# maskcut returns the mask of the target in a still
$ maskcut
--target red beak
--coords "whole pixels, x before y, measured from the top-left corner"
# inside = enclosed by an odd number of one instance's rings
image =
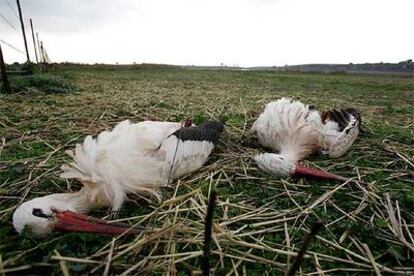
[[[62,231],[77,232],[87,232],[99,234],[115,235],[124,233],[127,234],[136,234],[141,233],[143,229],[136,228],[124,223],[111,223],[102,219],[95,218],[93,217],[80,214],[70,211],[65,211],[61,212],[57,211],[55,213],[55,217],[57,221],[54,225],[54,230]]]
[[[294,175],[296,175],[308,177],[313,177],[331,180],[346,181],[350,180],[349,179],[321,170],[310,168],[305,167],[298,164],[296,164]]]

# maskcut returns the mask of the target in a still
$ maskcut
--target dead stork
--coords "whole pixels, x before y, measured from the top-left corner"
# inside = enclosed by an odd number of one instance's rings
[[[88,232],[110,234],[124,233],[129,227],[123,224],[109,224],[103,220],[85,216],[92,208],[109,207],[114,211],[118,211],[124,203],[127,194],[154,192],[156,188],[167,184],[172,180],[199,169],[207,160],[219,138],[224,126],[218,121],[208,121],[197,127],[189,125],[185,126],[180,123],[148,121],[132,124],[128,120],[120,123],[111,131],[103,131],[95,139],[88,135],[82,144],[77,144],[74,152],[69,152],[74,161],[68,165],[63,165],[60,177],[80,180],[84,187],[78,192],[53,194],[33,199],[24,203],[17,208],[13,215],[13,226],[20,234],[26,226],[33,236],[44,237],[53,230]]]
[[[333,159],[342,156],[350,147],[356,139],[360,131],[361,120],[359,112],[353,108],[326,111],[321,113],[311,106],[306,105],[298,101],[294,101],[288,98],[282,98],[266,105],[264,112],[260,115],[251,128],[251,132],[257,135],[260,144],[271,149],[277,153],[266,153],[257,155],[254,158],[260,169],[269,173],[282,176],[297,175],[320,177],[325,179],[346,180],[348,179],[327,172],[302,166],[297,162],[317,151],[321,151]]]

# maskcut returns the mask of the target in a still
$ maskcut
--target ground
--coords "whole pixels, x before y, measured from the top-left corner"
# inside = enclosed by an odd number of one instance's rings
[[[203,224],[209,192],[214,189],[219,193],[215,211],[210,260],[216,275],[245,274],[251,275],[280,274],[288,270],[312,225],[321,219],[325,226],[312,242],[299,272],[313,274],[414,273],[414,223],[413,206],[414,134],[413,79],[409,76],[387,75],[311,74],[283,72],[207,70],[135,66],[128,67],[78,67],[59,69],[55,74],[76,85],[77,89],[62,93],[48,93],[47,88],[31,89],[13,95],[0,95],[0,178],[0,241],[0,272],[27,273],[81,274],[86,273],[127,274],[176,272],[181,275],[200,272],[203,238]],[[65,181],[59,178],[59,166],[71,159],[64,153],[88,134],[96,134],[127,118],[134,122],[146,119],[180,121],[189,116],[197,123],[209,118],[226,119],[226,131],[218,147],[205,167],[160,190],[164,201],[131,198],[118,216],[118,220],[149,227],[139,236],[115,237],[70,233],[53,233],[46,239],[34,239],[26,233],[19,235],[13,231],[11,216],[16,206],[23,201],[46,194],[77,190],[81,185],[75,181]],[[317,154],[305,161],[305,165],[323,168],[355,180],[348,183],[312,180],[297,178],[280,179],[259,171],[250,158],[256,153],[265,151],[247,131],[266,103],[283,96],[293,97],[322,109],[353,106],[362,112],[364,133],[344,157],[333,160]],[[92,215],[102,217],[108,216],[108,210],[95,210]]]

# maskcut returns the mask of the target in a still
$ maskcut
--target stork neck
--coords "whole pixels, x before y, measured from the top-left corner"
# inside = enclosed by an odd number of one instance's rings
[[[87,213],[99,203],[96,197],[91,196],[87,191],[87,190],[83,188],[80,191],[72,193],[62,193],[50,195],[49,197],[57,201],[62,202],[62,205],[66,205],[67,208],[73,211],[80,213]]]
[[[298,155],[296,151],[294,149],[290,148],[282,148],[279,154],[280,155],[284,157],[290,161],[294,163],[296,163],[298,160]]]

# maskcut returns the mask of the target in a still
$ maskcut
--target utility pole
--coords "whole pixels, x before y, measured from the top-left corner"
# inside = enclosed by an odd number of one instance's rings
[[[42,55],[40,47],[40,43],[39,36],[38,32],[36,32],[37,42],[37,46],[39,54],[39,59],[41,64],[43,62],[42,57]]]
[[[48,64],[49,62],[49,60],[46,49],[43,43],[43,41],[41,41],[42,54],[44,62],[44,63]]]
[[[27,58],[27,62],[30,62],[30,59],[28,49],[26,38],[24,25],[23,20],[22,12],[21,11],[20,0],[16,0],[18,8],[20,20],[22,30],[24,41],[26,52]]]
[[[34,49],[35,53],[36,63],[40,62],[38,60],[38,56],[36,46],[36,42],[34,32],[32,21],[31,17],[30,19],[30,23],[32,35]]]
[[[4,62],[1,46],[0,44],[0,64],[1,74],[2,76],[4,89],[7,94],[11,93],[10,88],[10,87],[7,76],[6,72],[6,68]]]
[[[40,45],[41,49],[40,47],[41,50],[41,54],[43,62],[43,63],[47,63],[46,62],[44,54],[43,41],[41,41],[40,43],[41,47]]]

